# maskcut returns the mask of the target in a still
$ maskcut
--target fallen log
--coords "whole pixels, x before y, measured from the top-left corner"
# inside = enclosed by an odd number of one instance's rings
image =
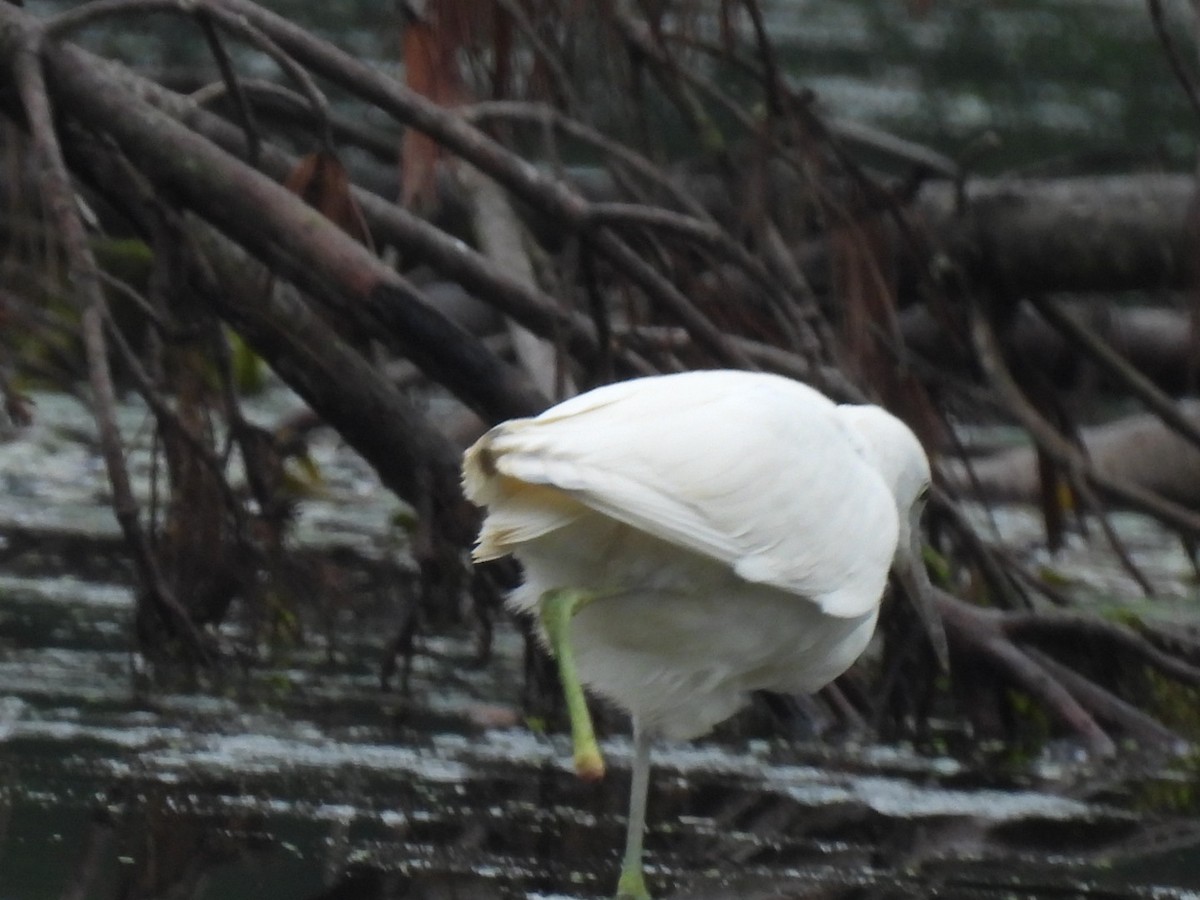
[[[1169,428],[1156,416],[1144,412],[1101,425],[1082,429],[1080,435],[1084,449],[1097,471],[1110,478],[1131,483],[1185,506],[1200,510],[1200,449]],[[942,470],[950,485],[963,492],[977,495],[984,500],[1006,502],[1037,502],[1040,490],[1038,464],[1033,446],[1018,446],[968,461],[946,460]],[[1179,404],[1181,415],[1200,427],[1200,400],[1187,400]]]

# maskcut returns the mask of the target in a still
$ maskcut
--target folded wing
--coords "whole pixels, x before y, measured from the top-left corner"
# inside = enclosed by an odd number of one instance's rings
[[[889,490],[856,448],[854,438],[838,420],[833,403],[814,390],[784,378],[752,373],[718,371],[622,382],[576,397],[536,418],[510,421],[492,430],[466,453],[464,482],[468,497],[490,509],[476,553],[478,559],[504,555],[521,543],[565,525],[587,508],[730,566],[739,577],[809,598],[831,616],[860,616],[877,604],[896,544],[897,512]]]

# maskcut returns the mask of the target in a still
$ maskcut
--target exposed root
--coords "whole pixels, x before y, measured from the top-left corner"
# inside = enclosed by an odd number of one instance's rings
[[[1131,629],[1089,616],[1057,613],[1012,612],[969,605],[939,589],[937,596],[938,608],[945,622],[955,665],[986,665],[1003,674],[1004,680],[1025,691],[1061,726],[1081,739],[1094,754],[1105,756],[1116,752],[1114,737],[1100,722],[1123,735],[1148,745],[1181,745],[1186,739],[1094,679],[1051,655],[1044,645],[1050,637],[1059,648],[1087,646],[1096,657],[1096,644],[1107,645],[1107,649],[1144,664],[1177,681],[1197,685],[1200,669],[1159,649]]]

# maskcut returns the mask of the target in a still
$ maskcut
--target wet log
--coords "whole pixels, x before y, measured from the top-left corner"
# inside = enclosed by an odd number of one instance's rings
[[[1197,389],[1197,347],[1187,309],[1156,306],[1117,306],[1104,295],[1074,296],[1064,307],[1084,323],[1120,357],[1164,391],[1175,396]],[[1078,348],[1028,306],[1021,305],[1008,324],[1005,337],[1007,347],[1023,360],[1036,361],[1037,367],[1055,386],[1068,389],[1093,384],[1102,388],[1124,388],[1103,377],[1094,380],[1095,369],[1087,365]],[[900,329],[907,347],[935,366],[969,374],[975,365],[974,353],[960,335],[961,323],[948,324],[934,315],[927,306],[913,306],[900,315]]]
[[[519,373],[501,363],[468,333],[431,308],[418,289],[327,220],[314,214],[298,196],[242,163],[153,106],[111,74],[111,66],[98,65],[96,58],[67,43],[44,47],[47,78],[59,114],[71,118],[93,133],[108,135],[155,186],[174,197],[181,206],[197,213],[265,262],[276,274],[292,280],[321,300],[330,321],[355,323],[415,362],[487,418],[496,420],[539,410],[547,404]],[[14,7],[0,6],[0,73],[8,69],[20,55],[36,20]]]
[[[1179,290],[1191,287],[1197,274],[1195,256],[1194,176],[1186,173],[1129,173],[1120,175],[1032,179],[1011,177],[969,178],[962,184],[930,180],[915,189],[880,183],[871,199],[842,195],[843,213],[855,216],[861,229],[878,220],[887,237],[883,269],[896,272],[900,299],[914,298],[932,283],[986,284],[1001,296],[1016,298],[1027,292],[1074,293],[1102,297],[1131,290]],[[680,188],[703,204],[718,221],[736,221],[745,214],[736,206],[740,202],[714,174],[678,171],[675,176]],[[834,293],[830,244],[825,234],[815,239],[797,234],[796,251],[810,285],[820,294]],[[602,171],[579,169],[571,173],[581,190],[596,201],[623,199],[621,189]],[[810,189],[785,167],[771,170],[771,195],[777,198],[805,198]],[[553,240],[552,225],[538,232]]]
[[[1098,471],[1113,479],[1132,483],[1190,508],[1200,509],[1200,449],[1169,428],[1155,415],[1138,413],[1103,425],[1081,429],[1081,440],[1089,458]],[[946,460],[942,471],[954,486],[965,493],[980,493],[985,500],[1036,503],[1040,493],[1038,465],[1034,449],[1028,445],[1001,451],[969,462],[974,481],[970,476],[965,461]],[[1200,427],[1200,401],[1190,400],[1179,403],[1181,415]]]
[[[933,266],[955,265],[971,284],[985,284],[1001,296],[1018,297],[1029,292],[1108,293],[1131,290],[1183,289],[1195,279],[1194,177],[1189,174],[1153,174],[1045,179],[973,179],[960,188],[946,183],[929,183],[917,195],[909,210],[913,224],[929,238],[929,254],[904,252],[903,235],[893,237],[900,261],[910,260],[909,278],[923,280]]]

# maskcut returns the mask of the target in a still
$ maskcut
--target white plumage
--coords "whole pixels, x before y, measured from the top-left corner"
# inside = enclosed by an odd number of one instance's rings
[[[526,580],[509,601],[521,610],[536,611],[545,592],[565,588],[586,593],[568,627],[580,681],[632,713],[637,732],[690,739],[737,711],[754,689],[812,692],[843,673],[869,642],[893,559],[920,570],[912,555],[921,497],[929,481],[928,463],[917,439],[901,421],[874,406],[840,406],[803,384],[773,375],[735,371],[704,371],[632,380],[602,387],[557,405],[536,418],[508,421],[487,432],[464,456],[464,485],[468,498],[488,509],[474,557],[480,561],[513,553],[523,564]]]

